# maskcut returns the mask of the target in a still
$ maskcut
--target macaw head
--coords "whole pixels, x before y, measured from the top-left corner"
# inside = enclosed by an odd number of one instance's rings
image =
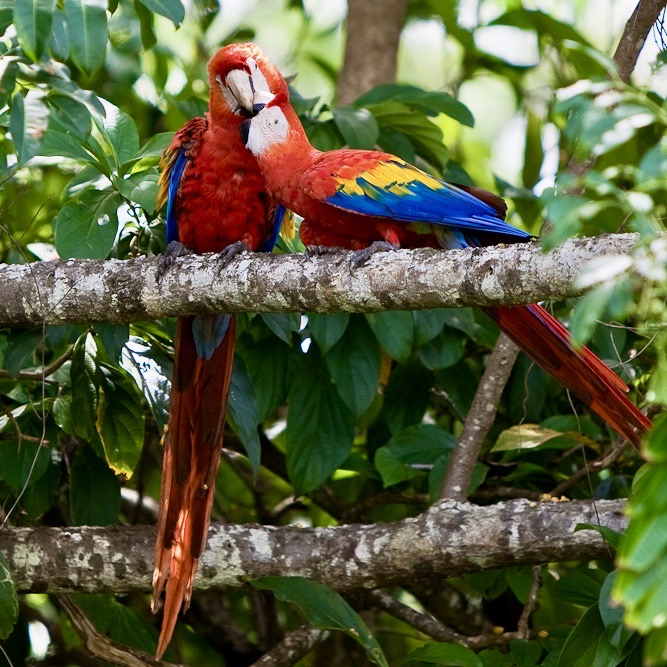
[[[277,94],[289,95],[287,85],[280,73],[270,62],[259,48],[253,43],[229,45],[220,49],[210,61],[208,65],[210,96],[209,107],[212,118],[224,122],[235,121],[239,123],[255,113],[254,104],[265,104]]]
[[[302,127],[287,98],[283,95],[275,95],[266,105],[255,98],[254,107],[255,115],[243,121],[240,128],[241,137],[247,149],[251,151],[256,158],[260,158],[272,149],[287,143],[292,128],[296,129]]]

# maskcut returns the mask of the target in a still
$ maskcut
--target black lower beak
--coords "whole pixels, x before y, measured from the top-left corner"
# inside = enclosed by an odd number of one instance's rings
[[[239,129],[240,134],[243,144],[246,145],[248,141],[250,129],[251,119],[246,119],[240,124]]]

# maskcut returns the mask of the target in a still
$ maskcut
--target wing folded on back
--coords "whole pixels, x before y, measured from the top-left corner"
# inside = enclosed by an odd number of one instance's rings
[[[167,243],[179,240],[178,227],[178,209],[177,202],[181,183],[187,170],[188,165],[195,154],[199,143],[208,126],[208,120],[204,117],[196,117],[185,123],[174,136],[170,145],[161,158],[159,185],[157,204],[159,210],[166,202],[167,208],[166,214],[167,228]]]
[[[466,188],[442,182],[408,163],[392,156],[388,159],[377,161],[372,166],[356,170],[349,175],[350,169],[336,169],[334,164],[327,172],[336,184],[335,192],[321,198],[327,203],[338,208],[371,216],[386,217],[402,223],[424,223],[454,227],[473,234],[480,232],[503,238],[510,242],[530,239],[531,235],[510,225],[504,221],[506,207],[502,199],[496,195],[480,189]],[[324,171],[328,165],[321,161],[317,169]]]

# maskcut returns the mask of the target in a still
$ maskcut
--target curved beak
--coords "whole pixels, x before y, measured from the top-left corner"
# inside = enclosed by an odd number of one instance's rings
[[[247,144],[249,138],[249,134],[251,126],[251,118],[248,118],[242,122],[239,127],[240,136],[242,141],[244,145],[248,145]]]
[[[235,114],[248,117],[254,115],[253,109],[255,92],[253,85],[252,78],[247,72],[241,69],[234,69],[227,74],[225,81],[218,78],[217,81],[229,106]]]

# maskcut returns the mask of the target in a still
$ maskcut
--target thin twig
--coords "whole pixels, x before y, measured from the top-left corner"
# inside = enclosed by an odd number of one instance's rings
[[[290,667],[300,660],[329,636],[329,632],[314,627],[308,624],[304,624],[296,630],[286,635],[284,639],[250,666],[253,667]]]
[[[58,603],[67,615],[70,622],[81,639],[85,650],[93,657],[121,667],[174,667],[175,663],[170,663],[159,660],[140,650],[120,644],[99,633],[87,617],[69,595],[61,594],[57,596]]]
[[[13,376],[9,371],[0,368],[0,378],[15,379],[21,380],[38,381],[42,382],[45,378],[50,376],[61,367],[67,361],[72,357],[73,348],[69,348],[64,354],[42,369],[35,371],[20,371],[17,376]]]
[[[532,566],[533,574],[533,579],[527,600],[517,624],[518,633],[520,638],[527,640],[530,634],[529,626],[530,616],[535,608],[537,596],[541,579],[541,566],[537,565]]]
[[[474,467],[484,440],[494,421],[502,392],[509,378],[515,360],[518,354],[518,348],[502,333],[491,355],[467,416],[464,427],[452,455],[440,495],[441,500],[446,498],[465,500],[472,476]]]
[[[474,636],[465,636],[447,627],[432,617],[421,613],[399,602],[390,595],[379,591],[374,591],[368,594],[372,601],[382,610],[398,619],[403,621],[421,632],[439,641],[455,643],[465,646],[473,650],[480,650],[493,646],[508,645],[513,639],[526,638],[518,632],[504,632],[486,634]],[[537,634],[529,631],[527,636],[532,636]]]
[[[551,496],[558,497],[564,493],[565,491],[585,477],[593,473],[597,473],[607,468],[612,465],[628,447],[627,441],[622,441],[608,453],[576,471],[573,475],[556,486],[549,493]]]

